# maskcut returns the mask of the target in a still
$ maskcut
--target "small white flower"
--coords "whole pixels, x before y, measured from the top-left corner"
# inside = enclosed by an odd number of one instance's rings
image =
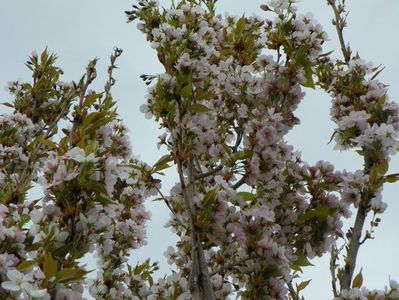
[[[113,143],[112,138],[112,127],[109,125],[105,125],[101,127],[100,130],[99,130],[102,135],[103,141],[103,145],[106,147],[110,147],[112,144]]]
[[[367,129],[368,121],[371,115],[367,113],[368,112],[361,110],[363,111],[351,111],[349,115],[350,116],[345,116],[338,122],[338,126],[340,130],[344,130],[348,128],[350,128],[355,125],[363,132]]]
[[[166,144],[166,139],[168,135],[166,132],[162,134],[163,135],[158,136],[159,142],[158,141],[157,146],[158,150],[160,149],[161,145]]]
[[[86,155],[83,149],[82,149],[78,147],[74,147],[66,153],[66,157],[67,157],[78,162],[83,162],[87,161],[92,162],[96,162],[97,160],[97,158],[95,158],[94,153],[92,153],[87,156]]]
[[[378,194],[377,196],[371,199],[371,208],[374,212],[378,213],[382,213],[386,210],[387,206],[387,203],[383,202],[381,198],[381,194]]]
[[[138,30],[142,31],[146,28],[145,27],[143,23],[138,23],[136,27],[137,27]]]
[[[30,214],[31,220],[32,222],[36,224],[40,223],[44,217],[44,212],[41,210],[36,209],[32,210]]]
[[[6,273],[10,268],[15,266],[18,264],[19,260],[15,255],[11,254],[0,254],[0,272],[2,273]]]
[[[151,48],[154,49],[155,49],[159,48],[160,44],[157,42],[152,42],[151,44]]]
[[[58,167],[56,172],[53,177],[53,182],[45,188],[49,188],[60,184],[67,181],[70,181],[80,174],[78,173],[73,171],[71,172],[68,171],[63,161]]]
[[[285,0],[273,0],[268,3],[268,5],[277,13],[281,13],[282,10],[284,10],[288,9],[290,4],[289,1]]]
[[[2,283],[2,287],[7,290],[16,292],[21,290],[26,293],[33,297],[42,297],[47,294],[46,290],[44,289],[40,290],[35,286],[28,282],[31,280],[30,276],[24,274],[16,270],[10,270],[8,271],[7,272],[7,276],[9,280],[10,281],[5,281]]]

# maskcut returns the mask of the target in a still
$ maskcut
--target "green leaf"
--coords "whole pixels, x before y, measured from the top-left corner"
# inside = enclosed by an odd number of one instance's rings
[[[293,262],[290,266],[293,270],[302,272],[302,268],[301,267],[313,266],[313,265],[304,254],[303,252],[299,251],[298,251],[294,254],[297,256],[297,260]]]
[[[91,143],[87,145],[86,146],[84,150],[85,150],[85,155],[87,155],[87,156],[93,153],[95,153],[95,151],[97,147],[96,143],[94,142],[92,143]]]
[[[245,17],[243,16],[237,21],[236,26],[235,32],[237,36],[241,36],[245,27]]]
[[[196,103],[191,106],[191,110],[194,112],[201,113],[209,111],[210,109],[204,105]]]
[[[335,135],[338,134],[338,131],[334,131],[330,138],[329,143],[328,141],[327,145],[331,143]]]
[[[395,182],[399,181],[399,173],[395,173],[395,174],[386,175],[385,178],[385,182],[391,183],[395,183]]]
[[[388,171],[389,165],[388,160],[385,159],[383,160],[377,165],[372,168],[376,170],[378,174],[384,174]]]
[[[320,208],[310,210],[305,212],[304,214],[300,215],[300,219],[308,221],[311,220],[315,218],[320,221],[321,221],[325,220],[328,216],[332,214],[332,213],[335,209],[334,208],[326,207],[318,207]]]
[[[140,166],[135,163],[131,163],[130,165],[129,163],[129,167],[136,170],[143,171],[144,167],[143,169],[143,166]]]
[[[89,189],[93,191],[95,191],[99,193],[106,194],[107,192],[104,184],[101,183],[97,181],[92,180],[88,181],[85,180],[85,178],[83,178],[84,183],[81,183],[83,187],[87,187]]]
[[[219,57],[226,57],[231,56],[235,54],[234,50],[230,49],[231,48],[228,48],[221,50],[219,54]]]
[[[192,86],[190,82],[189,84],[188,84],[182,88],[181,92],[181,96],[186,99],[187,99],[191,96],[192,90]]]
[[[306,288],[308,286],[311,281],[311,279],[309,280],[301,282],[298,286],[297,284],[297,292],[299,292]]]
[[[96,202],[98,202],[104,205],[111,205],[116,203],[114,202],[104,195],[103,194],[99,194],[99,196],[98,194],[94,200]]]
[[[313,71],[311,67],[306,67],[305,70],[305,76],[306,82],[301,85],[308,88],[316,89],[315,88],[315,86],[313,78]]]
[[[55,261],[50,253],[47,253],[44,258],[43,265],[43,271],[46,278],[47,279],[49,279],[56,275],[57,268],[57,264],[56,259]]]
[[[70,244],[66,244],[57,248],[53,250],[52,249],[52,254],[57,257],[62,257],[66,255],[70,252],[71,248]]]
[[[237,151],[237,152],[233,154],[233,157],[234,161],[246,159],[250,157],[251,157],[251,152],[247,150],[242,150],[244,151]]]
[[[134,268],[133,273],[136,275],[140,275],[148,266],[149,265],[145,262],[141,264],[137,263],[136,267]]]
[[[205,91],[207,92],[203,92],[196,94],[196,99],[212,99],[215,95],[215,93],[211,91]]]
[[[57,148],[56,142],[55,144],[53,141],[52,141],[48,139],[44,139],[40,141],[42,142],[41,143],[45,146],[46,146],[51,149],[53,149]]]
[[[158,79],[156,86],[156,91],[157,95],[161,98],[164,98],[165,90],[162,84],[160,79]]]
[[[101,94],[100,94],[95,93],[91,94],[87,96],[86,95],[85,102],[84,100],[83,106],[89,108],[87,107],[91,107],[95,102],[95,101],[101,97]]]
[[[14,108],[14,105],[12,103],[6,102],[1,103],[2,105],[12,108]]]
[[[262,268],[260,272],[261,275],[266,278],[273,277],[278,277],[282,275],[281,269],[276,266],[272,264],[271,264],[264,267]]]
[[[88,272],[79,268],[65,268],[61,270],[55,275],[56,279],[56,282],[64,283],[66,282],[75,281],[79,280],[85,276]]]
[[[373,69],[373,70],[371,71],[376,72],[370,79],[370,80],[374,80],[385,68],[385,67],[380,68],[380,66],[378,67]]]
[[[362,286],[363,282],[362,269],[360,271],[355,277],[352,284],[352,288],[360,288]]]
[[[17,266],[17,270],[21,271],[22,272],[26,270],[31,268],[32,267],[36,264],[36,261],[32,260],[27,260],[22,262]]]
[[[86,127],[90,124],[94,122],[93,121],[97,118],[98,118],[98,117],[100,113],[96,112],[93,112],[89,114],[84,118],[83,122],[83,126]]]
[[[385,179],[385,178],[383,175],[387,172],[389,165],[387,160],[383,160],[377,164],[374,164],[371,169],[370,172],[370,182],[374,187],[378,187],[381,183],[382,184]]]
[[[169,168],[170,167],[172,166],[166,163],[164,164],[158,165],[156,169],[153,170],[156,172],[158,172]],[[162,174],[164,173],[159,173]]]
[[[239,192],[238,195],[242,197],[245,201],[252,201],[254,199],[254,195],[252,193],[246,192]]]
[[[204,197],[203,202],[205,205],[206,206],[207,206],[214,203],[216,196],[216,191],[217,190],[214,189],[210,190],[206,193]]]
[[[319,59],[320,57],[324,57],[328,56],[334,52],[334,50],[332,50],[330,51],[319,55]]]
[[[167,168],[171,166],[167,163],[173,160],[172,159],[171,155],[168,154],[163,156],[153,165],[153,171],[156,172]]]
[[[68,146],[69,136],[66,136],[62,138],[59,142],[59,145],[60,149],[64,152],[61,154],[63,154],[68,151]]]
[[[132,269],[131,265],[127,263],[127,267],[129,276],[131,277],[133,275],[132,270]]]

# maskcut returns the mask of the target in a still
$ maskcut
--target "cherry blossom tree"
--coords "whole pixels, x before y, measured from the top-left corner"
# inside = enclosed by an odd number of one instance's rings
[[[377,79],[381,70],[354,54],[344,38],[347,14],[344,0],[328,0],[341,49],[341,55],[323,50],[328,36],[314,18],[299,14],[293,0],[275,0],[261,6],[260,17],[221,15],[217,13],[216,0],[174,0],[169,8],[161,8],[156,0],[139,0],[126,15],[146,36],[164,69],[162,74],[145,74],[141,77],[149,87],[146,102],[140,108],[146,117],[155,119],[163,131],[157,145],[169,151],[151,167],[132,155],[127,129],[118,116],[111,90],[115,82],[113,72],[122,50],[115,48],[110,58],[107,81],[101,93],[90,89],[96,77],[96,59],[89,62],[85,73],[79,80],[66,83],[61,81],[62,70],[55,66],[56,56],[45,50],[39,55],[33,52],[26,65],[32,72],[32,82],[13,81],[8,88],[15,100],[4,104],[13,111],[0,117],[0,297],[6,299],[81,299],[85,289],[96,299],[296,299],[303,299],[301,293],[310,282],[301,280],[302,270],[311,265],[309,259],[330,255],[331,291],[324,296],[338,299],[399,299],[399,285],[393,280],[383,290],[369,290],[362,286],[362,273],[354,274],[359,247],[372,238],[387,206],[381,199],[383,184],[399,181],[399,174],[387,174],[390,157],[398,151],[399,107],[388,98],[386,86]],[[332,98],[331,118],[337,125],[331,137],[338,150],[355,149],[364,159],[364,166],[354,173],[338,169],[322,159],[314,165],[307,164],[284,137],[299,121],[294,113],[308,88],[325,90]],[[132,263],[128,260],[130,253],[145,243],[145,223],[151,216],[143,204],[147,197],[156,197],[171,211],[167,226],[179,237],[176,245],[167,247],[165,254],[174,271],[161,278],[154,277],[159,265],[150,260]],[[174,166],[178,180],[168,194],[161,189],[163,171]],[[94,251],[97,260],[97,272],[85,268],[85,257]],[[44,195],[39,199],[30,199],[28,192],[34,184],[41,186]],[[354,212],[356,216],[353,225],[346,231],[341,222]],[[366,216],[372,216],[370,229],[365,227]],[[96,273],[95,280],[86,279],[89,272]]]
[[[1,251],[0,255],[1,299],[81,299],[87,271],[82,260],[87,253],[95,251],[98,259],[98,278],[89,284],[91,295],[107,295],[108,299],[119,299],[123,282],[133,276],[146,276],[157,266],[148,262],[133,267],[125,265],[131,250],[140,247],[145,240],[145,222],[150,216],[142,204],[145,198],[154,193],[157,183],[142,173],[149,167],[132,157],[127,129],[118,118],[110,91],[115,81],[112,75],[116,59],[122,51],[115,48],[108,71],[109,77],[102,92],[98,93],[89,89],[96,76],[96,59],[88,64],[85,75],[78,81],[67,83],[60,81],[62,71],[54,65],[56,56],[44,51],[40,56],[33,52],[26,65],[32,72],[32,83],[12,81],[7,89],[14,95],[14,102],[4,104],[14,109],[12,113],[2,115],[0,119],[1,135],[0,225]],[[44,195],[41,199],[28,199],[27,192],[36,183],[42,187]],[[123,291],[126,299],[134,293],[135,285],[130,285],[129,291]]]
[[[396,182],[398,174],[386,175],[390,155],[397,151],[398,106],[388,100],[386,87],[376,79],[380,70],[366,63],[357,55],[353,55],[343,36],[347,16],[344,1],[327,1],[332,9],[343,58],[334,58],[331,52],[323,52],[322,47],[327,37],[320,25],[312,18],[298,13],[293,1],[271,1],[262,7],[267,17],[246,17],[222,16],[215,13],[215,1],[178,1],[169,9],[160,9],[156,1],[141,1],[127,14],[129,21],[139,20],[138,26],[157,53],[165,72],[158,75],[143,75],[143,79],[150,85],[146,103],[141,109],[149,117],[153,116],[165,130],[159,141],[170,153],[161,162],[174,161],[180,180],[167,197],[161,196],[173,213],[169,224],[182,240],[175,247],[166,253],[180,275],[189,279],[189,286],[193,299],[225,298],[234,293],[245,299],[299,299],[299,293],[309,282],[294,284],[302,268],[310,264],[308,259],[331,252],[332,292],[337,299],[356,297],[398,297],[395,282],[391,282],[391,289],[384,292],[361,290],[361,273],[354,277],[358,247],[371,237],[380,220],[377,216],[385,210],[386,204],[380,199],[383,182]],[[321,161],[313,166],[308,165],[283,138],[298,121],[293,112],[304,95],[303,88],[322,88],[333,97],[331,115],[337,126],[332,137],[340,150],[355,148],[364,159],[364,168],[354,173],[335,171],[331,164]],[[342,219],[350,216],[352,207],[356,213],[355,223],[345,235],[342,227]],[[368,214],[373,214],[372,228],[365,232],[364,223]]]

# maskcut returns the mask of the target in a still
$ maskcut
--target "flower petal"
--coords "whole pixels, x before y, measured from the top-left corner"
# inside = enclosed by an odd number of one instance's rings
[[[14,283],[16,282],[10,281],[5,281],[4,283],[3,281],[1,285],[4,289],[12,291],[17,291],[21,289],[22,288]]]
[[[17,279],[21,279],[23,278],[23,274],[17,270],[13,269],[15,270],[11,270],[7,271],[7,277],[12,281],[16,281]]]

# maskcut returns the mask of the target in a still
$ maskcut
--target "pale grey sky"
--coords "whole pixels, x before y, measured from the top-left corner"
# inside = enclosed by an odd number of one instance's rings
[[[146,86],[139,78],[141,73],[152,74],[162,71],[156,60],[156,56],[134,24],[126,24],[123,11],[129,9],[134,1],[114,0],[0,0],[0,86],[5,87],[8,81],[19,78],[29,80],[28,73],[23,64],[33,50],[39,52],[47,47],[59,55],[58,65],[65,71],[64,81],[79,79],[89,59],[99,57],[97,86],[101,87],[104,83],[109,54],[116,45],[125,51],[118,61],[119,69],[115,74],[118,80],[113,93],[118,100],[119,112],[131,131],[131,138],[135,153],[148,163],[154,163],[161,154],[156,147],[159,126],[152,120],[146,120],[137,108],[144,102]],[[377,65],[381,64],[387,66],[379,78],[390,87],[390,98],[399,101],[399,44],[398,39],[399,17],[399,2],[395,0],[350,0],[348,4],[350,14],[348,19],[349,25],[345,35],[353,50],[358,52],[365,59]],[[355,170],[362,167],[362,161],[352,152],[333,152],[333,145],[326,146],[334,127],[329,118],[329,97],[317,91],[308,91],[297,113],[302,123],[290,133],[288,139],[302,154],[306,161],[313,163],[321,159],[330,161],[339,169]],[[376,239],[365,244],[360,251],[358,267],[363,267],[364,283],[371,288],[384,288],[390,277],[399,281],[399,261],[398,257],[399,237],[399,221],[397,217],[399,210],[399,184],[385,186],[384,199],[388,204],[388,209],[382,217],[382,222],[376,231]],[[173,236],[162,226],[168,218],[168,212],[162,203],[149,203],[148,207],[152,213],[152,220],[148,228],[148,246],[132,255],[137,259],[143,259],[149,256],[161,262],[161,272],[169,272],[162,253],[173,241]],[[314,279],[304,293],[307,300],[332,299],[327,257],[312,261],[315,265],[304,272],[304,279]],[[312,12],[329,34],[330,42],[325,45],[325,51],[336,49],[336,55],[340,55],[336,36],[330,21],[332,14],[325,0],[302,0],[299,4],[300,12]],[[218,12],[227,11],[231,14],[266,14],[258,8],[265,1],[251,0],[219,0]],[[390,172],[399,172],[399,155],[392,160]],[[164,185],[166,192],[177,177],[172,175],[165,178]],[[9,95],[0,88],[0,102],[8,101]],[[169,0],[162,0],[162,4],[169,4]],[[6,112],[1,106],[0,113]]]

